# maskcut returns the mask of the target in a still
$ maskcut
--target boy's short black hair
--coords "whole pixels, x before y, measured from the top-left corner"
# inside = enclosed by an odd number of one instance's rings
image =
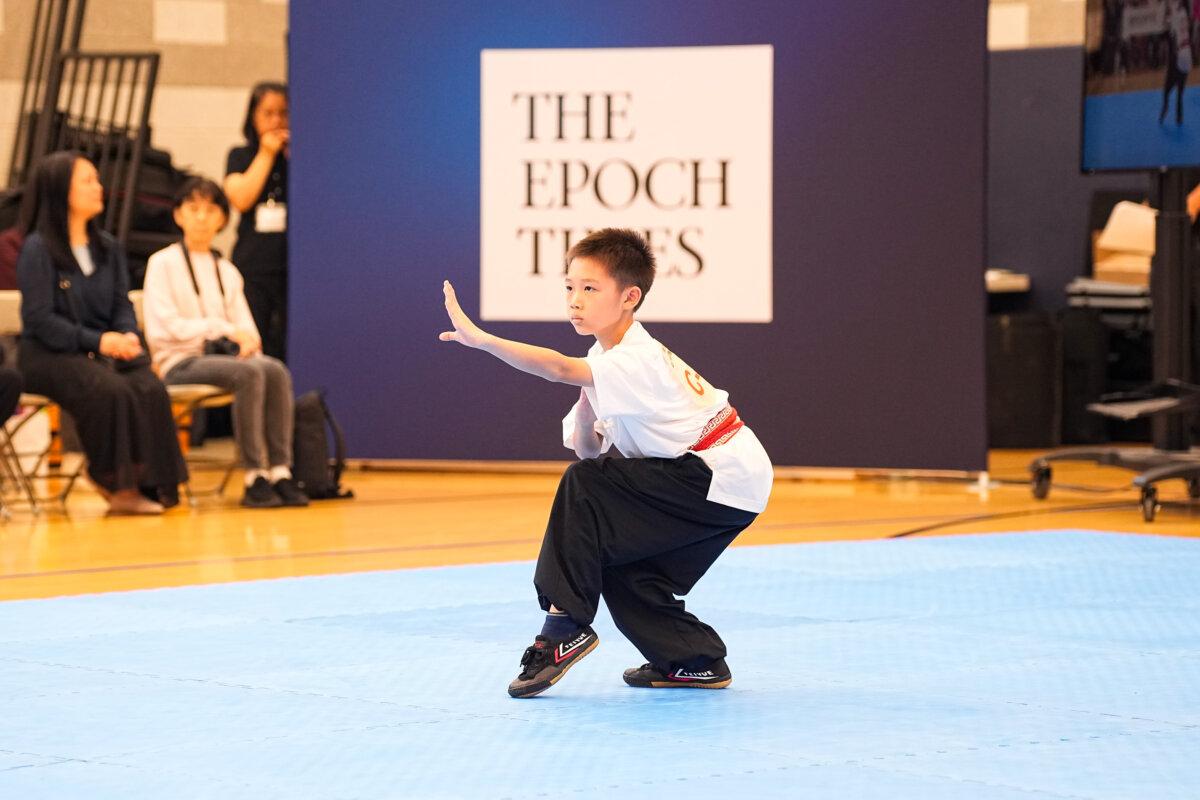
[[[633,286],[641,288],[641,298],[633,310],[640,308],[654,281],[656,267],[654,254],[646,240],[635,231],[628,229],[606,228],[590,234],[570,248],[566,256],[567,267],[577,257],[593,258],[604,264],[610,274],[623,289]]]
[[[173,209],[177,209],[193,196],[199,196],[217,205],[222,211],[227,221],[230,215],[230,207],[228,199],[220,186],[210,179],[194,175],[183,183],[175,194]]]

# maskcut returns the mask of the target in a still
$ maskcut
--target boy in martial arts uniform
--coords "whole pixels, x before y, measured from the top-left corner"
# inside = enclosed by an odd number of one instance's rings
[[[765,508],[772,483],[772,466],[762,445],[728,402],[727,392],[715,388],[633,319],[654,279],[654,255],[643,238],[629,230],[603,229],[584,238],[567,253],[566,312],[577,333],[596,337],[585,358],[570,357],[546,348],[500,339],[481,330],[462,312],[450,283],[444,285],[445,305],[454,328],[439,337],[485,351],[520,370],[549,380],[582,387],[578,400],[563,421],[564,443],[581,458],[562,475],[533,579],[540,604],[548,614],[542,631],[522,656],[520,673],[508,688],[512,697],[530,697],[546,690],[599,643],[591,624],[602,596],[617,627],[649,661],[623,673],[630,686],[723,688],[731,682],[724,643],[713,629],[686,611],[678,596],[687,593],[734,538]],[[613,447],[625,458],[604,456]]]

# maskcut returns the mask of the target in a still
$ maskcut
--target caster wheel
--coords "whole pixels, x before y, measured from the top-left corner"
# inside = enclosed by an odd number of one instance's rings
[[[1200,478],[1191,478],[1187,480],[1187,487],[1188,497],[1193,500],[1200,499]]]
[[[1032,471],[1031,482],[1031,487],[1033,498],[1040,500],[1045,499],[1048,495],[1050,489],[1052,476],[1052,469],[1048,466],[1041,466],[1036,468]]]
[[[1146,522],[1153,522],[1159,507],[1157,489],[1151,486],[1143,488],[1141,496],[1141,504],[1143,517]]]

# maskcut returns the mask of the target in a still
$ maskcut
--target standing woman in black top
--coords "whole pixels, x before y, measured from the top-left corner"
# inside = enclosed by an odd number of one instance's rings
[[[287,196],[289,143],[288,90],[285,84],[266,82],[256,85],[252,91],[243,130],[247,144],[229,151],[223,188],[232,205],[242,213],[232,260],[243,276],[246,299],[262,339],[263,352],[282,361],[286,361],[287,305]]]
[[[178,484],[188,479],[166,388],[151,370],[128,294],[129,280],[126,258],[114,238],[100,230],[95,220],[104,208],[102,188],[94,165],[76,152],[57,152],[44,157],[33,170],[22,206],[21,228],[25,235],[17,266],[22,325],[18,362],[28,391],[44,394],[73,417],[87,458],[89,476],[109,502],[112,513],[156,514],[178,502]]]

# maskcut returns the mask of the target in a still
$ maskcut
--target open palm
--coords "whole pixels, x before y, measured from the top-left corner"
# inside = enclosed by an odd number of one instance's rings
[[[455,292],[449,281],[444,281],[443,287],[446,311],[455,330],[443,332],[438,336],[441,341],[455,341],[467,346],[475,348],[482,344],[486,335],[462,310],[457,300]]]

